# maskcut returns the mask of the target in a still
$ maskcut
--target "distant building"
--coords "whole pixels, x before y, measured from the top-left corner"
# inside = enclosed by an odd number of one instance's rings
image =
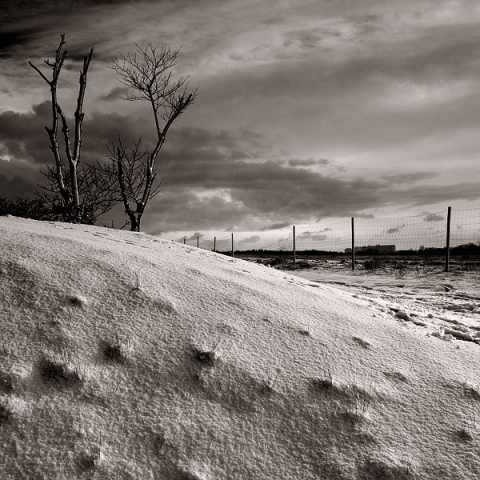
[[[396,251],[396,246],[394,245],[371,245],[367,246],[361,246],[355,247],[355,253],[392,253]],[[346,248],[344,253],[352,253],[352,249],[350,248]]]

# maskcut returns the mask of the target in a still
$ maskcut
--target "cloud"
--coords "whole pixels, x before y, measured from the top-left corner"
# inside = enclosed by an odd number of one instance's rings
[[[397,227],[392,227],[386,230],[385,233],[390,234],[398,233],[400,231],[405,227],[405,225],[401,225]]]
[[[197,238],[201,239],[205,236],[204,235],[198,232],[195,232],[197,233],[193,233],[190,237],[185,237],[187,242],[188,241],[196,240]]]
[[[421,172],[417,172],[402,174],[384,174],[381,178],[390,183],[396,185],[405,184],[409,184],[417,182],[422,180],[426,180],[431,179],[439,175],[435,172],[423,172],[419,171]]]
[[[403,158],[422,154],[422,165],[438,163],[438,156],[424,156],[425,146],[417,143],[430,138],[433,144],[437,139],[455,137],[457,133],[471,126],[480,105],[477,87],[472,80],[480,73],[475,57],[480,41],[474,30],[478,29],[474,22],[468,23],[468,12],[458,12],[459,25],[445,24],[428,18],[426,6],[417,7],[412,3],[404,4],[402,15],[393,8],[386,8],[376,4],[382,13],[373,18],[369,15],[350,17],[336,12],[316,28],[323,31],[325,39],[322,47],[305,49],[301,55],[295,50],[286,58],[274,56],[274,49],[285,52],[284,42],[276,43],[272,32],[269,61],[261,62],[251,60],[221,71],[218,84],[203,86],[199,108],[205,109],[219,98],[225,98],[227,110],[235,111],[235,118],[248,120],[255,104],[255,119],[269,135],[275,135],[294,149],[318,147],[334,154],[347,149],[352,153],[366,150],[377,158],[385,148],[395,153],[397,163]],[[292,30],[279,28],[280,34],[287,38]],[[393,28],[397,35],[387,34]],[[459,63],[464,71],[458,71]],[[292,129],[289,124],[299,125]],[[457,83],[461,78],[462,88]],[[348,142],[344,141],[348,131]],[[421,20],[415,20],[417,13]]]
[[[48,155],[48,147],[49,143],[47,134],[44,127],[52,124],[51,113],[51,109],[48,103],[46,102],[33,107],[33,112],[28,114],[24,114],[8,111],[0,114],[0,144],[2,145],[4,153],[19,160],[32,161],[39,164],[43,164],[44,160]]]
[[[121,98],[125,98],[128,94],[129,93],[129,89],[125,87],[116,87],[112,89],[108,92],[108,93],[100,97],[102,101],[103,100],[109,102],[111,101],[115,101]]]
[[[269,157],[270,147],[258,133],[243,129],[234,131],[184,127],[178,126],[170,132],[158,159],[158,179],[164,179],[161,193],[149,203],[144,222],[145,226],[158,232],[165,231],[215,228],[223,230],[228,226],[237,230],[248,229],[262,231],[285,228],[293,224],[315,221],[325,217],[373,217],[364,209],[395,205],[415,206],[455,199],[475,199],[480,197],[479,181],[443,186],[413,185],[396,189],[390,179],[369,180],[360,177],[342,178],[310,171],[301,167],[278,163],[274,153]],[[44,160],[52,161],[47,135],[43,127],[51,122],[49,102],[34,106],[31,112],[23,114],[12,112],[0,113],[0,154],[12,161],[5,163],[5,170],[11,174],[3,179],[3,192],[9,197],[17,195],[17,181],[12,178],[18,161],[26,162],[31,179],[24,183],[23,191],[33,188],[40,176],[31,172],[41,169]],[[125,145],[130,145],[142,135],[145,148],[152,144],[152,124],[133,115],[106,114],[96,111],[86,113],[83,132],[82,161],[103,161],[107,145],[114,141],[121,135]]]
[[[20,113],[9,111],[0,113],[0,144],[5,154],[25,161],[43,165],[45,160],[49,161],[52,157],[48,136],[45,130],[45,126],[51,126],[52,122],[51,102],[47,101],[40,104],[34,105],[31,112],[25,113]],[[152,143],[152,137],[144,132],[144,127],[134,117],[114,113],[106,115],[87,111],[84,118],[82,141],[82,157],[86,160],[94,161],[103,157],[108,144],[118,140],[119,134],[124,142],[132,144],[136,140],[143,136],[146,146]],[[73,131],[74,121],[65,111],[70,128],[71,141],[73,142],[74,135]],[[64,150],[63,136],[59,128],[58,138],[62,155]]]
[[[86,98],[82,161],[104,161],[105,147],[121,135],[126,145],[142,137],[145,147],[152,146],[154,129],[148,105],[116,101],[124,92],[107,64],[120,52],[129,50],[135,42],[183,46],[178,67],[201,90],[197,101],[170,131],[158,161],[158,178],[164,178],[163,191],[148,206],[144,224],[150,230],[225,228],[266,230],[333,216],[372,217],[365,210],[420,207],[425,210],[435,203],[480,199],[476,160],[479,144],[475,123],[480,105],[478,79],[480,68],[476,54],[480,45],[475,1],[450,2],[446,5],[426,0],[406,0],[399,6],[376,0],[357,2],[324,2],[301,0],[295,4],[252,1],[238,9],[233,0],[192,2],[188,0],[137,1],[43,0],[36,2],[21,0],[3,5],[4,28],[2,33],[4,64],[0,77],[3,114],[0,110],[0,154],[10,162],[2,161],[2,192],[8,196],[34,188],[44,159],[52,160],[44,126],[51,123],[47,86],[28,65],[28,59],[39,65],[54,54],[60,30],[67,32],[69,59],[65,66],[61,92],[67,114],[72,117],[78,85],[78,59],[95,46]],[[19,172],[30,176],[19,183]]]
[[[265,226],[260,229],[261,231],[276,230],[285,228],[290,226],[291,224],[288,222],[283,222],[279,223],[275,223]]]
[[[423,220],[427,222],[437,222],[445,220],[445,218],[443,215],[435,214],[427,214],[424,218]]]
[[[260,236],[256,235],[253,236],[249,237],[248,237],[244,239],[239,242],[241,244],[255,243],[261,240]]]
[[[302,233],[298,236],[298,240],[303,241],[301,240],[320,241],[324,241],[329,237],[326,235],[307,231]]]
[[[289,159],[288,161],[288,165],[292,167],[306,167],[319,165],[324,166],[328,165],[332,163],[330,160],[326,159],[316,159],[310,158],[308,159]]]
[[[33,171],[24,164],[19,164],[19,162],[8,163],[0,158],[0,197],[5,197],[10,199],[14,199],[18,197],[33,197],[35,191],[39,189],[37,183],[44,180],[40,175]]]

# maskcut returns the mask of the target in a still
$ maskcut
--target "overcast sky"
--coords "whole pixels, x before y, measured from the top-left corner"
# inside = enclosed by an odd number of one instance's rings
[[[29,60],[38,65],[52,57],[62,32],[66,34],[69,57],[62,80],[61,95],[66,113],[73,114],[78,84],[79,60],[95,46],[84,107],[84,160],[103,159],[106,144],[121,134],[125,139],[152,138],[153,124],[147,105],[121,100],[123,89],[109,65],[120,52],[134,51],[134,42],[182,47],[176,72],[190,76],[190,85],[200,87],[197,100],[173,126],[159,158],[159,177],[164,178],[164,190],[148,205],[142,228],[149,233],[232,231],[265,232],[272,226],[304,223],[354,216],[406,216],[446,210],[447,205],[464,209],[480,207],[480,7],[478,0],[173,0],[169,1],[1,0],[0,139],[0,196],[34,195],[44,160],[52,161],[44,126],[50,124],[48,87],[28,64]]]

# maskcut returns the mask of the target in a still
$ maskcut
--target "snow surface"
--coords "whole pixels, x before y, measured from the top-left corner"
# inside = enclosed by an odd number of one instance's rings
[[[426,332],[442,339],[448,339],[447,335],[463,340],[476,342],[480,345],[480,272],[474,270],[464,271],[459,264],[446,274],[442,267],[428,268],[417,270],[413,268],[396,276],[389,273],[369,273],[364,270],[351,271],[342,266],[340,271],[335,268],[335,264],[326,266],[320,261],[309,261],[309,268],[296,270],[292,272],[297,276],[324,284],[332,285],[349,292],[355,297],[366,301],[391,314],[398,321],[404,320],[411,323],[404,328],[424,327]]]
[[[270,268],[142,234],[85,226],[0,217],[0,479],[163,479],[167,480],[350,479],[479,479],[480,475],[480,345],[471,341],[443,341],[426,329],[394,316],[373,290],[364,298],[355,291],[317,283]]]

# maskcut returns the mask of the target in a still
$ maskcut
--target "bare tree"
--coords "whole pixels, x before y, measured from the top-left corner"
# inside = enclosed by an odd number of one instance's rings
[[[49,205],[62,220],[77,223],[93,223],[99,215],[111,209],[120,199],[114,194],[116,190],[100,165],[80,164],[82,140],[82,126],[84,118],[83,105],[87,83],[87,74],[93,54],[93,47],[83,60],[83,68],[80,72],[79,81],[79,88],[74,115],[74,127],[72,140],[66,115],[60,105],[58,95],[58,84],[63,65],[67,56],[67,52],[64,48],[66,41],[62,33],[60,42],[55,54],[55,60],[44,60],[45,65],[52,70],[51,80],[36,66],[29,62],[30,65],[50,87],[52,115],[52,127],[45,127],[47,132],[54,158],[54,167],[47,165],[47,171],[43,172],[49,182],[41,187],[46,193],[40,196],[46,205]],[[63,134],[64,150],[63,156],[59,144],[59,128]]]
[[[173,50],[165,45],[158,48],[149,43],[145,48],[138,45],[134,54],[121,55],[114,62],[112,67],[122,83],[134,91],[124,99],[131,101],[147,101],[151,106],[155,128],[156,141],[152,149],[141,150],[141,138],[130,150],[124,147],[120,138],[117,144],[110,145],[106,154],[114,163],[126,215],[129,217],[131,231],[140,231],[140,223],[148,201],[159,191],[160,185],[155,183],[156,175],[156,160],[165,141],[168,130],[178,118],[195,101],[197,89],[189,91],[188,78],[184,76],[174,80],[172,68],[176,65],[179,49]]]
[[[107,165],[103,165],[98,162],[95,164],[88,164],[83,162],[78,165],[76,172],[77,176],[78,195],[80,200],[79,213],[81,223],[90,224],[95,224],[99,216],[107,212],[112,209],[114,205],[121,201],[117,186],[114,169]],[[59,220],[70,221],[75,221],[71,217],[71,208],[62,201],[62,197],[57,196],[58,188],[56,170],[51,166],[46,164],[46,171],[41,172],[49,182],[40,186],[44,192],[37,192],[44,205],[49,208],[53,215]],[[70,184],[70,172],[66,171],[64,177],[65,184]]]

